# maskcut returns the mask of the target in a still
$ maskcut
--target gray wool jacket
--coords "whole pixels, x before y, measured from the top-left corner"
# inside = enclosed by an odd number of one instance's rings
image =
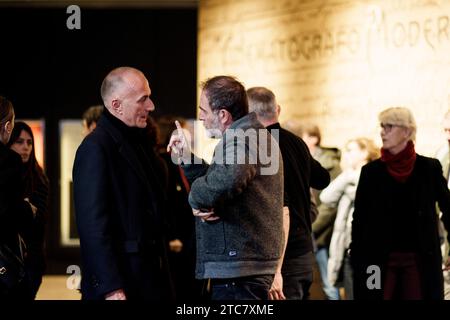
[[[189,198],[190,207],[197,209],[214,209],[215,214],[221,219],[209,222],[196,218],[197,257],[196,277],[200,279],[215,278],[231,278],[258,275],[271,275],[275,273],[277,264],[282,252],[284,238],[282,224],[283,188],[283,163],[277,142],[257,119],[253,112],[233,122],[225,132],[215,149],[211,165],[198,158],[193,158],[191,164],[182,164],[187,178],[192,183]]]

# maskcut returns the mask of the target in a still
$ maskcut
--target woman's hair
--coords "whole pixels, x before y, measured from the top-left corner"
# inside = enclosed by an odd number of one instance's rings
[[[0,96],[0,135],[4,134],[3,133],[4,127],[7,122],[12,120],[14,116],[14,109],[12,103],[7,99],[2,96]]]
[[[305,122],[307,123],[303,123],[300,128],[301,136],[304,134],[311,137],[316,137],[317,139],[317,146],[320,146],[321,142],[321,133],[319,128],[316,124]]]
[[[405,127],[411,129],[411,134],[408,140],[415,141],[417,128],[415,120],[412,113],[408,108],[402,107],[391,107],[386,109],[380,113],[378,117],[380,122],[380,123],[387,124],[395,125]]]
[[[361,150],[366,151],[367,151],[367,155],[366,159],[368,163],[379,158],[380,156],[380,151],[379,147],[375,144],[373,140],[364,137],[360,137],[358,138],[352,139],[347,142],[346,146],[348,146],[350,143],[355,142]]]
[[[46,184],[48,183],[47,179],[42,169],[38,163],[36,159],[35,152],[35,147],[34,136],[32,131],[30,127],[24,122],[16,122],[9,141],[6,146],[9,148],[17,141],[23,131],[27,132],[31,136],[32,142],[32,150],[28,161],[24,165],[24,176],[26,187],[25,191],[25,195],[28,196],[34,191],[36,190],[39,181]]]
[[[84,113],[83,112],[82,119],[86,121],[86,124],[88,128],[94,123],[97,124],[102,114],[104,109],[103,105],[95,105],[97,106],[93,106],[89,107]]]

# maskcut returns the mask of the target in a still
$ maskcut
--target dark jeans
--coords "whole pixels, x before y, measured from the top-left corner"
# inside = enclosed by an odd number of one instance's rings
[[[420,271],[419,264],[420,262],[417,254],[405,252],[392,252],[389,256],[386,267],[386,272],[384,284],[383,299],[386,300],[393,300],[397,299],[402,300],[418,300],[422,299],[422,295]]]
[[[295,275],[283,276],[283,292],[287,300],[307,300],[309,296],[309,290],[311,286],[313,279],[313,274],[312,271],[310,275],[303,274],[305,275]]]
[[[285,259],[282,270],[283,280],[283,292],[287,300],[307,300],[309,296],[309,290],[313,281],[313,268],[314,258],[312,252],[301,256]]]
[[[253,276],[225,279],[211,279],[211,287],[212,293],[211,300],[268,300],[269,296],[269,291],[273,281],[274,277],[273,275],[259,275],[257,276]]]

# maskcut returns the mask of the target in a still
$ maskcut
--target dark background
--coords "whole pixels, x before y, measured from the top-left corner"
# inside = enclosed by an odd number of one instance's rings
[[[51,185],[50,212],[47,230],[48,273],[66,273],[67,265],[79,263],[79,249],[60,246],[60,239],[59,138],[58,124],[61,119],[78,119],[89,106],[102,103],[99,92],[102,80],[109,71],[118,66],[133,66],[143,71],[149,80],[156,109],[153,115],[173,114],[189,118],[195,118],[196,94],[197,8],[169,9],[105,9],[81,8],[81,30],[68,30],[65,23],[70,14],[66,14],[66,8],[10,8],[0,7],[0,94],[12,101],[16,112],[16,119],[45,119],[45,153],[46,169]]]

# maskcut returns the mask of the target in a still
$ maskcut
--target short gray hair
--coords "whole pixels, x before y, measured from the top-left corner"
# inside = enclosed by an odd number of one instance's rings
[[[257,115],[259,117],[266,120],[270,120],[277,117],[277,109],[276,111],[277,106],[276,99],[274,93],[270,90],[264,87],[253,87],[247,90],[247,95],[249,103],[249,112],[255,112]]]
[[[104,79],[101,86],[101,96],[104,103],[105,107],[110,107],[108,104],[108,99],[110,98],[111,94],[115,92],[119,86],[125,84],[127,80],[125,79],[127,74],[133,73],[138,74],[144,75],[140,70],[130,67],[119,67],[115,69],[108,73],[108,74]]]
[[[404,107],[390,107],[381,112],[378,117],[381,124],[382,123],[391,124],[408,128],[412,130],[409,140],[415,141],[416,137],[417,126],[414,117],[412,113],[408,108]]]

